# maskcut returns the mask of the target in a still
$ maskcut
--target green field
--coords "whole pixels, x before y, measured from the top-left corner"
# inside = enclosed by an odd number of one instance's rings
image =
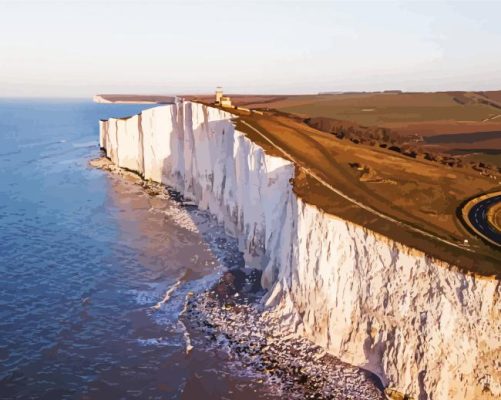
[[[286,112],[314,117],[327,117],[356,122],[363,125],[382,125],[393,122],[436,121],[444,120],[465,121],[482,121],[497,114],[501,114],[501,109],[497,109],[491,105],[480,103],[469,98],[468,102],[448,93],[422,93],[410,94],[404,93],[402,94],[382,94],[346,95],[317,96],[317,98],[305,99],[305,103],[288,105],[287,101],[276,103],[273,107]],[[465,101],[464,105],[457,101]]]

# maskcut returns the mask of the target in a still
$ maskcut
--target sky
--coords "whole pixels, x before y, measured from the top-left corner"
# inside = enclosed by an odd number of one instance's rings
[[[501,1],[445,1],[342,2],[334,1],[104,1],[0,1],[0,97],[87,97],[99,93],[144,93],[171,94],[208,93],[220,84],[228,93],[315,93],[323,91],[371,91],[396,89],[412,91],[467,90],[501,89]]]

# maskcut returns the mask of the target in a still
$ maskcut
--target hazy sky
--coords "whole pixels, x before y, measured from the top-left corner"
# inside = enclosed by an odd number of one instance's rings
[[[180,93],[207,92],[221,84],[227,92],[258,93],[306,93],[322,91],[403,89],[408,90],[436,90],[459,89],[470,90],[501,89],[501,1],[485,2],[418,2],[256,1],[42,1],[0,1],[0,97],[17,96],[90,96],[96,93]]]

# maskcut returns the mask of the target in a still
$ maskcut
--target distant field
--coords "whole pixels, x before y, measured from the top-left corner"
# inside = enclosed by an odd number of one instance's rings
[[[486,162],[495,165],[501,165],[501,153],[494,154],[484,153],[476,152],[478,153],[470,153],[465,155],[463,159],[468,160],[479,162]]]
[[[442,121],[446,120],[457,121],[481,121],[501,114],[501,104],[498,109],[494,104],[498,96],[498,92],[491,92],[489,99],[474,93],[446,92],[439,93],[369,93],[318,95],[290,96],[276,97],[275,102],[264,99],[247,104],[252,107],[269,107],[296,114],[314,117],[327,117],[348,120],[367,125],[383,125],[387,123],[398,122]]]
[[[459,121],[449,120],[429,121],[415,122],[385,123],[384,126],[396,131],[400,134],[405,136],[418,134],[424,137],[439,135],[475,133],[480,132],[490,132],[501,131],[501,119],[497,119],[486,122],[472,121]]]
[[[479,92],[479,94],[480,94],[499,103],[501,103],[501,91],[485,91],[483,92]]]
[[[491,106],[477,103],[473,103],[465,105],[457,103],[451,95],[443,93],[417,93],[415,94],[381,94],[359,95],[333,95],[329,98],[313,99],[305,104],[289,105],[283,100],[284,106],[275,103],[274,107],[287,112],[312,116],[322,116],[353,121],[365,125],[378,125],[382,126],[386,123],[396,122],[453,120],[458,121],[481,121],[490,117],[498,111]]]
[[[270,108],[297,115],[304,118],[313,117],[326,117],[338,120],[349,121],[365,126],[387,128],[399,135],[404,136],[423,137],[425,147],[441,152],[456,154],[479,153],[493,155],[501,152],[501,91],[489,91],[487,92],[448,92],[426,93],[364,93],[276,96],[234,96],[234,102],[253,108]],[[501,166],[496,157],[497,166]]]

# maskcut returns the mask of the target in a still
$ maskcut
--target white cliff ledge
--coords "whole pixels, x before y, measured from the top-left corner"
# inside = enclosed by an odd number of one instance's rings
[[[262,284],[269,290],[267,309],[280,320],[283,329],[290,329],[309,338],[343,360],[370,370],[377,374],[385,384],[420,399],[492,399],[501,397],[501,372],[500,281],[462,273],[457,268],[432,259],[421,253],[350,222],[325,213],[294,195],[290,181],[294,176],[294,165],[281,158],[271,156],[236,129],[231,121],[232,115],[218,109],[191,102],[179,103],[153,108],[129,119],[112,119],[100,122],[100,145],[114,164],[137,172],[145,178],[171,186],[216,216],[229,232],[237,237],[247,264],[263,270]]]
[[[93,97],[93,101],[97,103],[105,103],[128,104],[171,104],[175,102],[175,96],[155,95],[141,95],[119,94],[98,94]]]

